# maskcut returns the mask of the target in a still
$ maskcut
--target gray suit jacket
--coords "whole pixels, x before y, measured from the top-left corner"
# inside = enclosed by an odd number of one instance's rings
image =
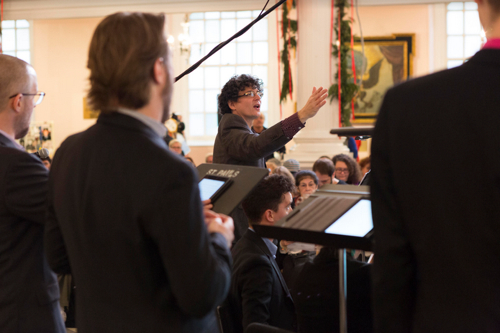
[[[0,332],[5,333],[60,333],[65,332],[64,324],[59,309],[59,292],[56,276],[50,269],[44,255],[43,246],[43,234],[45,218],[45,201],[46,197],[48,172],[39,159],[32,155],[20,150],[6,137],[0,134]]]
[[[284,146],[290,139],[285,136],[282,129],[281,123],[276,124],[260,134],[253,133],[242,117],[234,114],[225,114],[222,118],[219,127],[214,146],[214,163],[252,166],[265,168],[265,163],[264,158]]]

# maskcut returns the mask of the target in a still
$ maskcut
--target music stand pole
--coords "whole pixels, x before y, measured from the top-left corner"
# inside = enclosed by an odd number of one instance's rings
[[[339,265],[339,300],[340,318],[339,316],[340,322],[340,333],[347,333],[347,300],[346,277],[347,273],[346,260],[346,249],[338,249]]]

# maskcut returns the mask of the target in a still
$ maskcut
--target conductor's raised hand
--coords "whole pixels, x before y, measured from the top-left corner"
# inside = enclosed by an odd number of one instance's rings
[[[209,233],[215,233],[213,232],[219,233],[223,235],[227,242],[228,247],[230,248],[233,240],[234,240],[234,223],[232,218],[228,216],[222,214],[218,214],[214,212],[209,210],[204,211],[205,218],[205,222],[207,226]]]
[[[309,119],[316,115],[320,108],[326,104],[326,99],[328,95],[327,90],[321,87],[317,89],[313,86],[313,91],[306,104],[298,113],[299,120],[304,123]]]

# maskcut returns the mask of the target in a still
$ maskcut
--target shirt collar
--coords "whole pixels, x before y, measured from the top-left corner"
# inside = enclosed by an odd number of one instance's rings
[[[156,133],[161,137],[164,138],[167,134],[167,130],[165,126],[161,123],[139,112],[125,108],[121,107],[119,107],[116,111],[120,113],[134,118],[142,122],[149,127]]]
[[[0,134],[1,134],[11,141],[17,149],[25,151],[24,147],[17,142],[9,135],[5,132],[1,130],[0,129]]]
[[[483,49],[500,49],[500,38],[495,38],[493,39],[488,39],[486,43],[484,44]]]
[[[262,238],[264,242],[268,248],[270,252],[273,256],[276,259],[277,247],[272,241],[267,238]],[[248,229],[255,233],[255,230],[254,230],[250,228]]]

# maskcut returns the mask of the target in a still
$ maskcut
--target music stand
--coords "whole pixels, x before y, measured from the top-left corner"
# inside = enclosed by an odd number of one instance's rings
[[[232,211],[236,208],[262,179],[266,177],[269,173],[268,169],[246,166],[219,164],[202,164],[197,167],[200,181],[205,175],[211,175],[231,178],[233,182],[229,188],[223,193],[221,195],[213,205],[212,211],[230,216]]]
[[[369,209],[369,218],[357,219],[358,207],[366,210],[370,203],[369,186],[337,185],[326,185],[312,195],[293,210],[290,214],[279,221],[273,226],[266,226],[257,224],[253,225],[254,230],[263,237],[317,244],[336,247],[339,252],[339,281],[340,333],[347,333],[347,306],[346,299],[347,295],[346,266],[346,249],[372,250],[373,225],[371,221],[371,209]],[[359,230],[342,230],[341,226],[353,226],[360,227]],[[337,233],[331,233],[333,229]]]

